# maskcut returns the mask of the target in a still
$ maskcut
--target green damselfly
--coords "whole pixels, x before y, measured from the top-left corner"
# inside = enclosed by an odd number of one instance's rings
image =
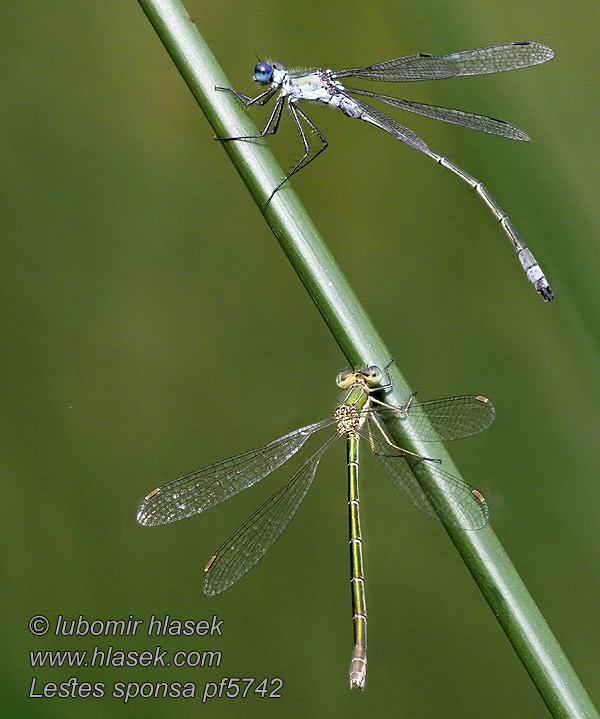
[[[379,459],[395,486],[417,507],[449,524],[474,531],[485,526],[488,519],[488,507],[482,494],[457,477],[442,470],[437,460],[415,454],[396,445],[386,429],[396,423],[408,423],[413,437],[425,442],[457,439],[480,433],[492,423],[495,412],[492,403],[484,396],[460,396],[417,403],[412,395],[404,407],[395,407],[374,396],[392,387],[378,366],[365,369],[341,372],[337,378],[337,385],[346,392],[332,417],[298,429],[262,447],[230,458],[175,479],[149,493],[140,504],[137,517],[141,525],[154,526],[169,523],[203,512],[258,482],[290,459],[315,432],[333,427],[334,431],[302,464],[289,481],[259,508],[220,548],[210,559],[204,571],[203,590],[208,595],[218,594],[236,582],[266,553],[291,520],[314,480],[320,460],[336,439],[345,436],[347,448],[349,528],[354,646],[350,670],[350,687],[364,689],[366,676],[366,636],[367,620],[365,599],[359,502],[359,438],[364,439]],[[441,501],[414,477],[426,466],[428,475],[444,487],[445,500]]]

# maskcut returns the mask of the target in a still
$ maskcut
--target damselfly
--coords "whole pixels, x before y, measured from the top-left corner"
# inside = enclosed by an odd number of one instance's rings
[[[277,132],[283,107],[287,103],[301,137],[304,149],[303,156],[267,198],[266,205],[287,180],[317,157],[329,145],[323,134],[296,103],[303,101],[320,102],[340,109],[346,116],[363,120],[384,130],[397,139],[423,153],[453,173],[475,190],[492,212],[509,238],[527,276],[544,300],[552,301],[554,296],[543,272],[511,221],[483,184],[446,157],[434,151],[410,129],[353,95],[376,99],[403,110],[508,138],[525,141],[531,138],[522,130],[500,119],[465,111],[402,99],[345,85],[340,79],[351,77],[374,81],[397,82],[443,79],[461,75],[480,75],[517,69],[543,63],[553,58],[554,54],[551,48],[536,42],[515,42],[442,55],[416,54],[367,66],[334,70],[323,68],[295,69],[289,70],[280,62],[259,62],[254,69],[254,80],[269,87],[254,99],[230,88],[215,88],[231,92],[246,105],[264,105],[277,95],[274,108],[263,130],[257,135],[216,138],[223,141],[257,138]],[[318,135],[322,145],[311,153],[301,119]]]
[[[140,504],[137,519],[144,526],[154,526],[169,523],[203,512],[255,484],[291,458],[315,432],[333,427],[334,431],[301,465],[289,481],[270,498],[232,535],[210,559],[204,571],[203,590],[208,595],[218,594],[239,580],[268,550],[290,522],[314,480],[320,460],[336,439],[345,435],[347,447],[349,526],[354,646],[350,670],[350,687],[364,689],[366,676],[366,631],[367,625],[360,525],[358,476],[359,460],[359,438],[365,439],[378,458],[394,484],[417,507],[449,524],[471,530],[483,528],[488,521],[488,507],[482,494],[457,477],[442,470],[437,460],[415,454],[396,445],[385,427],[407,422],[414,438],[426,441],[452,440],[477,434],[487,428],[493,420],[495,411],[491,402],[484,396],[461,396],[417,403],[412,395],[404,407],[394,407],[375,397],[374,393],[385,391],[391,386],[378,367],[342,372],[337,377],[337,385],[347,392],[331,418],[298,429],[262,447],[230,458],[173,480],[149,493]],[[415,478],[425,466],[430,477],[443,486],[445,499],[441,501]]]

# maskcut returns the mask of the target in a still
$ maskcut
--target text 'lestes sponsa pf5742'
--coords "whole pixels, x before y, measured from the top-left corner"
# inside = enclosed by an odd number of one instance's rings
[[[366,369],[341,372],[337,378],[337,385],[346,391],[344,399],[330,418],[298,429],[262,447],[230,458],[173,480],[149,493],[140,504],[137,517],[141,525],[154,526],[169,523],[203,512],[255,484],[291,458],[315,432],[333,426],[334,431],[304,462],[288,482],[268,500],[227,540],[209,561],[204,571],[203,590],[208,595],[218,594],[236,582],[265,554],[289,523],[312,484],[321,458],[337,438],[346,436],[347,447],[349,526],[354,647],[350,669],[350,687],[364,689],[366,677],[366,613],[359,508],[358,470],[359,466],[359,438],[364,439],[377,456],[396,487],[417,507],[449,524],[471,530],[483,528],[488,521],[488,508],[483,495],[460,479],[442,470],[437,460],[420,456],[399,447],[391,439],[385,426],[391,423],[408,422],[413,437],[427,442],[458,439],[480,433],[492,423],[495,412],[492,403],[484,396],[461,396],[417,403],[412,395],[404,407],[393,407],[372,395],[390,388],[379,368],[373,366]],[[440,500],[414,477],[425,464],[437,483],[444,485],[444,502]]]
[[[455,109],[406,100],[347,86],[339,79],[350,77],[376,81],[399,82],[444,79],[461,75],[480,75],[512,70],[544,63],[554,57],[552,49],[542,44],[533,42],[515,42],[442,55],[416,54],[367,66],[337,70],[322,68],[297,69],[289,70],[281,62],[259,62],[254,69],[254,80],[270,87],[253,99],[230,88],[215,88],[231,92],[246,105],[264,105],[278,93],[274,108],[263,130],[257,135],[217,138],[222,141],[257,138],[276,133],[286,101],[300,133],[304,148],[304,155],[266,200],[265,205],[287,180],[317,157],[328,145],[326,138],[297,104],[302,101],[320,102],[338,108],[349,117],[363,120],[384,130],[397,139],[422,152],[456,175],[476,191],[493,213],[510,240],[529,279],[545,301],[553,301],[554,295],[541,268],[508,217],[483,184],[446,157],[434,151],[411,130],[385,114],[352,95],[364,96],[382,101],[397,108],[440,120],[516,140],[530,140],[529,136],[517,127],[497,118]],[[312,155],[300,118],[320,137],[321,145]]]

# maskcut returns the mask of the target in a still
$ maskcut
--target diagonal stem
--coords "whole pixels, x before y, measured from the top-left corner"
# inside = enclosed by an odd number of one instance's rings
[[[347,359],[354,367],[375,364],[383,367],[389,363],[391,355],[290,185],[276,194],[268,205],[261,204],[285,175],[278,165],[263,139],[244,142],[227,142],[224,147],[280,244]],[[598,714],[581,683],[490,526],[477,532],[469,532],[447,526],[447,531],[518,654],[553,716],[562,719],[599,718]],[[240,103],[230,93],[214,92],[215,86],[229,87],[226,77],[179,0],[137,0],[144,11],[218,136],[222,137],[258,134],[257,130]],[[395,363],[388,369],[394,387],[386,394],[386,401],[398,407],[405,403],[412,391]],[[412,438],[409,426],[401,433],[395,425],[390,430],[396,443],[420,454],[426,454],[425,448]],[[424,465],[416,478],[444,501],[444,488],[436,484]],[[443,446],[436,453],[450,472],[460,476]]]

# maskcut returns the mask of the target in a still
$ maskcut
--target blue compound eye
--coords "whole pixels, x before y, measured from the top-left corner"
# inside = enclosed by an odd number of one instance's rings
[[[269,63],[265,62],[258,62],[254,69],[254,80],[260,83],[265,84],[271,81],[273,73],[273,68]]]

